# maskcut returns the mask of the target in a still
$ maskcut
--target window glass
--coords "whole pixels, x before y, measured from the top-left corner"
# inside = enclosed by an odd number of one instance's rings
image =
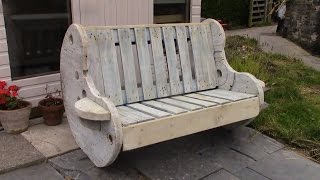
[[[43,74],[55,73],[59,71],[60,51],[64,35],[71,21],[69,10],[70,4],[69,0],[2,0],[7,38],[10,63],[12,78],[17,79],[26,78],[32,76],[37,76]]]
[[[190,14],[189,16],[190,10],[190,0],[154,0],[154,23],[180,23],[189,22],[190,20]]]

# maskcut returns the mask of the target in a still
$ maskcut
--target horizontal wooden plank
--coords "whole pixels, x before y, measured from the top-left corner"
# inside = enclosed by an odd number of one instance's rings
[[[194,6],[201,6],[201,0],[191,0],[191,5]]]
[[[151,121],[137,124],[129,126],[123,128],[123,150],[126,151],[149,145],[180,137],[199,132],[218,127],[237,122],[256,117],[260,111],[259,98],[255,97],[254,98],[243,100],[236,102],[229,103],[224,105],[220,105],[195,111],[185,113]]]
[[[4,26],[5,25],[4,21],[4,17],[2,13],[0,15],[0,26]]]
[[[0,65],[9,65],[9,56],[7,52],[3,53],[0,53]]]
[[[50,93],[54,93],[58,91],[61,91],[61,83],[58,81],[54,82],[53,82],[45,84],[40,84],[36,85],[26,86],[21,87],[20,91],[19,92],[20,96],[25,98],[38,96],[47,94],[47,92]],[[47,91],[46,88],[46,87],[48,87]]]
[[[152,116],[154,117],[161,118],[168,116],[172,115],[171,114],[167,112],[162,111],[158,109],[152,108],[144,105],[142,104],[136,103],[134,104],[129,104],[128,107],[129,107],[142,112]]]
[[[161,102],[155,101],[145,101],[147,102],[142,102],[142,104],[158,109],[164,111],[174,114],[178,114],[182,113],[187,112],[187,111],[181,108],[167,104]]]
[[[60,81],[60,73],[56,73],[58,74],[52,74],[43,76],[39,76],[25,79],[17,80],[13,81],[13,83],[21,87],[29,86],[33,85],[42,84],[46,84],[51,82]]]
[[[191,12],[192,11],[191,13],[194,15],[200,15],[201,13],[201,6],[192,6]]]
[[[120,115],[120,119],[123,126],[127,126],[133,124],[150,120],[155,119],[155,118],[151,116],[141,112],[125,106],[121,106],[117,108],[119,112]]]
[[[1,65],[0,68],[0,78],[4,78],[9,77],[11,76],[11,72],[10,67],[9,65]]]
[[[182,96],[175,96],[177,97],[172,97],[172,99],[174,99],[189,103],[194,104],[205,107],[209,107],[217,105],[217,103],[209,102],[210,101],[205,101],[201,100],[188,97]]]
[[[185,96],[194,98],[207,101],[214,102],[220,104],[224,104],[232,101],[224,99],[223,99],[210,96],[203,95],[194,93],[192,94],[185,95]]]
[[[169,98],[165,98],[164,99],[160,99],[156,100],[170,105],[171,105],[182,108],[188,110],[197,110],[203,108],[200,106],[188,103],[173,99]]]
[[[1,41],[0,39],[0,53],[3,52],[8,52],[8,48],[6,39],[2,39]]]
[[[0,27],[0,40],[5,39],[6,39],[6,31],[4,26],[2,27]]]
[[[218,89],[216,90],[212,90],[201,92],[198,93],[200,94],[215,97],[226,99],[234,101],[245,99],[252,97],[256,96],[255,95],[247,94],[237,92],[222,90]]]

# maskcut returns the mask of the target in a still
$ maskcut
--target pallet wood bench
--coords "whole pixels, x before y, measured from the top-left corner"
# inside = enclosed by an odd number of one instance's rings
[[[201,23],[123,26],[107,27],[86,27],[75,24],[70,27],[65,36],[61,53],[61,73],[63,93],[66,111],[71,129],[77,143],[97,167],[103,167],[111,164],[121,151],[127,151],[233,123],[243,122],[257,116],[264,101],[263,83],[250,74],[236,72],[228,64],[225,54],[225,35],[222,27],[216,20],[208,19]]]

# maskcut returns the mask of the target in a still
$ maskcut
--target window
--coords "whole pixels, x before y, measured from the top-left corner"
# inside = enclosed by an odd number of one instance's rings
[[[70,6],[70,0],[29,0],[25,1],[19,0],[2,0],[7,38],[10,63],[12,78],[17,79],[26,78],[31,76],[35,76],[52,73],[55,73],[59,71],[60,51],[64,35],[71,21],[69,10]]]
[[[154,0],[154,23],[160,24],[161,23],[179,23],[190,22],[190,0]]]

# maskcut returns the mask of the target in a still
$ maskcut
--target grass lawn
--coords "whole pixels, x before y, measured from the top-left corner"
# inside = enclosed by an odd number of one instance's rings
[[[320,163],[320,73],[305,66],[299,60],[276,54],[265,53],[259,48],[256,40],[246,38],[238,36],[227,37],[226,53],[228,60],[232,67],[238,71],[249,72],[265,82],[270,89],[265,95],[265,99],[270,105],[267,109],[263,111],[251,125],[254,128],[272,137],[282,140],[293,147],[298,148]]]

